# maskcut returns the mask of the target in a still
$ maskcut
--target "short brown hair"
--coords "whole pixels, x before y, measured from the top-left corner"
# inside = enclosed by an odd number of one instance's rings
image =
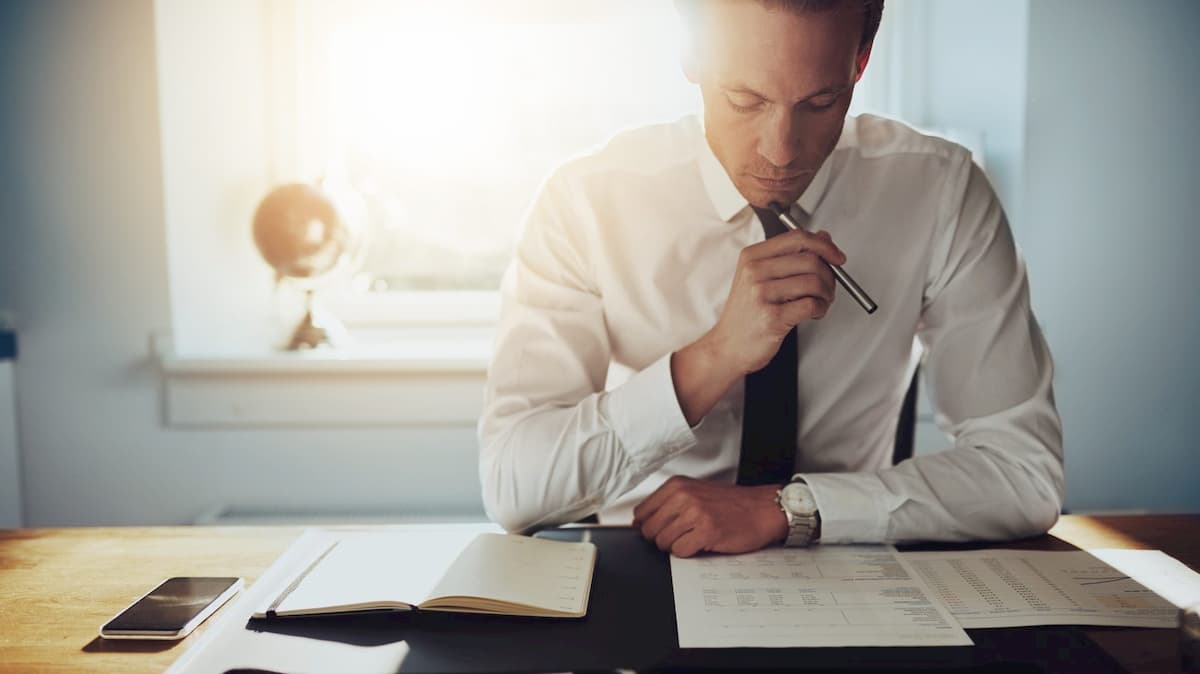
[[[794,13],[817,12],[829,11],[856,4],[861,6],[864,18],[863,28],[858,49],[863,50],[873,43],[880,24],[885,0],[755,0],[771,8],[777,8]],[[711,0],[676,0],[677,9],[687,22],[694,21],[697,6]]]

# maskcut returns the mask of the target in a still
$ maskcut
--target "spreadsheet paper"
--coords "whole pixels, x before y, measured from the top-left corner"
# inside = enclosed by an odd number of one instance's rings
[[[670,560],[680,648],[878,646],[940,646],[971,645],[970,639],[920,577],[913,573],[890,546],[831,546],[808,548],[772,548],[739,555],[714,555],[683,559],[672,556]]]
[[[900,556],[915,570],[964,628],[1005,627],[1062,624],[1174,628],[1177,624],[1178,607],[1164,596],[1181,605],[1200,601],[1200,577],[1176,560],[1157,550],[1037,551],[995,549],[952,552],[904,552]]]

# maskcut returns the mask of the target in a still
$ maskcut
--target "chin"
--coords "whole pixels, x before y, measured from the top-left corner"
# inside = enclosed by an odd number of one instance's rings
[[[758,208],[769,208],[772,203],[779,203],[788,206],[798,200],[802,193],[793,189],[785,190],[776,190],[766,189],[760,186],[742,184],[738,186],[739,190],[751,205]]]

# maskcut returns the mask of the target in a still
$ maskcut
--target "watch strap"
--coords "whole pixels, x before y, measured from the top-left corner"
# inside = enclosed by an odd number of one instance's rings
[[[808,492],[808,501],[813,501],[810,487],[801,481],[797,481],[785,486],[776,493],[780,506],[788,520],[788,532],[784,545],[788,547],[802,547],[810,545],[816,538],[820,522],[819,513],[815,508],[810,512],[793,512],[789,510],[783,496],[783,490],[790,488],[801,488]]]

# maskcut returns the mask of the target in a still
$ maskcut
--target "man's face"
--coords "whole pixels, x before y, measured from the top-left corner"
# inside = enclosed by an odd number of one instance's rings
[[[700,3],[694,52],[685,59],[686,74],[703,92],[707,141],[740,193],[754,206],[764,207],[775,201],[788,205],[799,198],[838,141],[856,82],[869,54],[859,52],[863,15],[848,8],[834,11],[796,13],[781,9],[769,9],[759,2],[740,0]]]

